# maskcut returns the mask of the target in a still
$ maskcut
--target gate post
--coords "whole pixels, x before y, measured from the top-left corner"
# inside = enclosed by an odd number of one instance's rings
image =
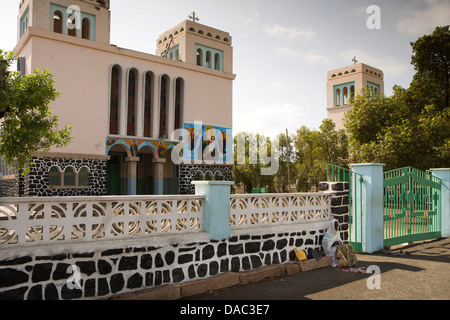
[[[209,233],[209,239],[214,240],[223,240],[230,237],[230,201],[231,187],[235,182],[219,181],[194,181],[191,183],[195,185],[195,195],[204,195],[203,216],[203,230]]]
[[[383,215],[384,211],[383,194],[383,170],[384,164],[371,163],[369,164],[352,164],[351,167],[353,171],[359,174],[363,177],[362,198],[362,252],[372,253],[381,250],[383,247],[384,236]]]
[[[450,237],[450,168],[439,168],[437,169],[432,169],[430,170],[434,176],[442,180],[441,191],[441,205],[442,237]]]

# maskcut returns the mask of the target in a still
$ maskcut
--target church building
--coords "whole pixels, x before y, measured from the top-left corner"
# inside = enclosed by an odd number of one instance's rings
[[[330,71],[327,75],[327,111],[328,119],[332,119],[336,126],[336,130],[344,129],[344,121],[345,113],[352,108],[350,100],[360,93],[363,88],[372,89],[374,94],[384,94],[384,76],[383,71],[362,63],[357,63],[356,57],[353,59],[354,65]]]
[[[24,74],[30,74],[36,69],[49,69],[55,80],[54,87],[62,94],[51,104],[52,114],[59,116],[59,126],[73,126],[73,140],[67,147],[33,155],[33,164],[29,175],[18,179],[18,196],[141,195],[192,194],[194,190],[191,181],[195,179],[232,180],[232,91],[234,78],[232,37],[228,33],[199,23],[194,12],[190,18],[165,32],[156,40],[156,50],[154,54],[126,49],[110,43],[111,19],[110,0],[21,0],[18,18],[18,42],[14,50],[19,59],[19,70]]]

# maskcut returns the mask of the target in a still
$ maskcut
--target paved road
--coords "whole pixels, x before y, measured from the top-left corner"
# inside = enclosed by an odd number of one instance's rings
[[[305,299],[322,300],[431,300],[439,299],[450,300],[450,237],[431,241],[426,241],[402,248],[396,247],[389,253],[365,254],[358,254],[358,267],[368,267],[374,265],[380,267],[380,289],[368,289],[367,283],[370,276],[370,284],[375,287],[376,283],[373,274],[345,272],[341,269],[328,267],[290,276],[269,279],[256,283],[229,288],[189,298],[186,300],[301,300]],[[401,249],[411,254],[399,255]]]

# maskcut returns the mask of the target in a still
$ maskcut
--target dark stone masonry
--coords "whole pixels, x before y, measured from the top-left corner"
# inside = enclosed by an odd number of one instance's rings
[[[341,239],[345,242],[349,240],[349,182],[320,182],[319,185],[319,191],[332,191],[331,202],[331,212],[334,218],[339,221],[341,234]]]
[[[34,158],[29,173],[25,176],[19,176],[18,181],[18,195],[22,197],[41,197],[64,196],[99,196],[106,195],[107,191],[107,161],[94,159],[50,158]],[[88,185],[86,188],[77,188],[65,187],[51,189],[48,185],[50,169],[55,166],[58,167],[62,173],[69,167],[72,167],[78,171],[85,166],[89,170]]]
[[[60,300],[105,298],[116,294],[168,284],[172,284],[210,277],[226,272],[237,272],[260,268],[267,265],[288,263],[297,260],[293,248],[300,248],[310,251],[320,247],[325,230],[317,230],[275,234],[234,236],[226,240],[197,243],[168,245],[161,247],[135,247],[111,249],[93,252],[51,255],[45,256],[31,255],[0,261],[0,300]],[[78,279],[72,269],[80,272]]]
[[[195,180],[196,174],[200,172],[206,179],[207,173],[211,173],[213,176],[219,173],[222,180],[225,181],[232,181],[232,166],[226,165],[188,165],[182,164],[179,168],[179,174],[180,178],[179,182],[180,190],[180,194],[195,194],[195,186],[191,182]]]

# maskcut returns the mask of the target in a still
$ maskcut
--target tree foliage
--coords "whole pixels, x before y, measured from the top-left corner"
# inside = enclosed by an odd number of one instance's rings
[[[287,136],[283,132],[276,137],[278,147],[273,151],[275,160],[279,162],[278,170],[275,175],[262,176],[260,170],[262,165],[255,156],[256,152],[252,155],[249,148],[253,146],[259,150],[258,138],[268,139],[264,136],[259,134],[237,133],[235,139],[235,164],[233,170],[235,182],[244,186],[245,192],[250,193],[253,188],[268,188],[270,192],[285,192],[297,190],[303,192],[309,191],[321,181],[326,180],[326,164],[333,164],[346,167],[348,156],[348,142],[344,130],[336,131],[334,123],[326,118],[318,130],[309,129],[305,126],[300,127],[295,133]],[[247,138],[245,163],[236,163],[236,140],[243,136]],[[288,165],[289,169],[290,182],[288,180]]]
[[[0,154],[10,166],[14,166],[24,172],[28,172],[33,152],[43,152],[48,151],[53,147],[63,147],[71,142],[71,126],[63,129],[58,129],[58,117],[52,115],[48,105],[60,95],[53,87],[54,81],[53,76],[48,70],[44,71],[36,70],[30,75],[22,76],[17,72],[8,72],[9,68],[18,59],[10,52],[0,51],[0,117],[2,118],[0,140]]]

